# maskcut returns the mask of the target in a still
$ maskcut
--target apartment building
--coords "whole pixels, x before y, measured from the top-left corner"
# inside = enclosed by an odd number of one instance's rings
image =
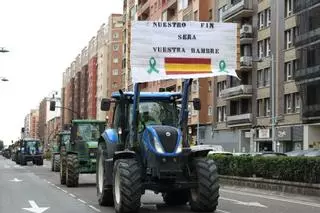
[[[296,17],[293,11],[294,0],[279,1],[275,0],[218,0],[216,7],[216,20],[222,22],[238,22],[239,34],[239,43],[238,54],[239,66],[237,72],[241,80],[227,76],[215,78],[214,86],[216,90],[214,100],[214,127],[213,142],[217,144],[227,144],[224,146],[235,151],[259,151],[263,150],[286,151],[302,148],[303,140],[303,128],[300,117],[300,95],[296,83],[293,78],[293,74],[297,67],[297,57],[294,40],[298,34]],[[272,141],[272,86],[274,84],[275,97],[275,141]],[[275,82],[272,84],[272,67],[274,67]]]
[[[87,94],[88,88],[88,64],[89,60],[88,53],[88,48],[86,47],[84,47],[81,52],[81,65],[80,84],[80,117],[84,119],[87,118],[88,114],[88,92]]]
[[[82,55],[78,54],[75,60],[75,75],[74,92],[74,103],[73,110],[77,113],[73,116],[75,116],[75,118],[80,118],[80,114],[81,108],[80,110],[81,102],[81,82],[81,56]]]
[[[44,97],[40,103],[39,108],[39,138],[40,140],[44,140],[45,138],[46,126],[47,112],[47,108],[48,104],[47,103],[47,99],[45,98]]]
[[[25,137],[29,137],[30,131],[30,113],[26,115],[24,119],[24,131],[25,129],[24,134],[23,136]]]
[[[100,110],[100,105],[102,98],[106,98],[107,96],[107,71],[108,65],[107,61],[108,57],[107,38],[108,32],[108,27],[106,24],[102,24],[100,28],[97,33],[97,104],[96,102],[97,118],[99,120],[104,120],[106,116],[106,112]]]
[[[39,111],[38,109],[34,109],[30,111],[30,124],[29,133],[29,137],[37,139],[39,139],[39,124],[38,126],[39,118]]]
[[[89,41],[88,50],[89,61],[88,66],[88,88],[87,92],[88,96],[88,115],[87,115],[89,119],[95,119],[96,117],[96,94],[97,86],[96,88],[97,82],[97,41],[95,36]]]
[[[45,128],[45,133],[44,146],[45,150],[50,149],[50,148],[53,144],[52,143],[55,136],[55,134],[57,134],[60,129],[61,131],[61,117],[54,117],[47,121],[46,130]]]
[[[301,115],[304,126],[303,137],[304,135],[304,141],[303,146],[305,149],[310,148],[320,148],[320,99],[319,95],[320,89],[320,25],[319,17],[320,11],[320,0],[297,0],[291,3],[291,7],[294,7],[292,13],[296,14],[299,35],[297,35],[294,41],[294,45],[296,46],[297,53],[299,60],[293,76],[297,83],[301,96]]]

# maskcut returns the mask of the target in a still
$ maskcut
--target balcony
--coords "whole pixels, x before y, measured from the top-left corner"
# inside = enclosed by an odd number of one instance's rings
[[[143,3],[142,2],[139,6],[138,4],[137,13],[138,17],[143,18],[139,20],[145,20],[149,17],[150,7],[150,3],[151,2],[147,1]]]
[[[240,59],[240,70],[247,70],[252,68],[252,56],[241,56]]]
[[[320,28],[318,28],[310,31],[297,36],[295,39],[295,44],[297,47],[300,46],[317,41],[320,39]]]
[[[242,0],[236,2],[238,3],[232,4],[223,12],[222,17],[224,22],[235,21],[240,19],[243,18],[252,16],[253,12],[252,4],[252,0]]]
[[[244,126],[251,125],[252,121],[252,114],[250,113],[245,113],[247,114],[243,114],[227,116],[227,123],[228,127]]]
[[[252,97],[252,85],[239,85],[239,86],[228,88],[221,91],[221,97],[225,99],[226,100],[231,100],[243,98],[248,98]]]
[[[165,4],[164,9],[177,8],[177,0],[168,0],[166,6]]]
[[[307,68],[296,70],[294,74],[294,78],[296,81],[300,81],[308,79],[317,78],[315,77],[320,77],[320,65],[318,65],[316,66]]]
[[[244,24],[240,30],[240,45],[248,44],[252,44],[253,38],[252,29],[252,25],[248,25],[246,24],[245,26]]]
[[[316,104],[312,105],[306,105],[302,107],[302,119],[303,121],[314,120],[320,120],[320,104]]]

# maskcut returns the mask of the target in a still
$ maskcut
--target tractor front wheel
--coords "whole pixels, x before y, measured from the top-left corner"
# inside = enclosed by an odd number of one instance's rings
[[[138,212],[140,208],[141,202],[141,197],[143,188],[141,174],[141,169],[139,164],[136,159],[120,159],[115,162],[114,166],[113,185],[113,193],[115,209],[117,213],[129,213]]]
[[[189,202],[192,210],[198,212],[211,212],[215,211],[218,205],[219,191],[218,175],[217,168],[213,160],[205,158],[194,159],[194,166],[197,178],[198,186],[195,188],[190,189],[190,195]]]
[[[58,154],[54,154],[54,170],[55,172],[59,172],[60,170],[60,155]]]
[[[65,183],[66,185],[66,159],[65,155],[62,155],[60,158],[60,184],[64,185]]]
[[[66,185],[69,187],[76,187],[78,186],[79,178],[79,163],[78,158],[76,154],[68,154],[67,156],[67,160],[66,177]]]
[[[107,175],[112,175],[111,171],[106,171],[104,165],[105,157],[103,153],[106,147],[104,143],[100,143],[98,149],[97,158],[98,160],[97,165],[96,180],[97,186],[96,184],[99,204],[102,206],[112,206],[114,205],[113,196],[112,186],[107,186],[105,182],[106,176]]]

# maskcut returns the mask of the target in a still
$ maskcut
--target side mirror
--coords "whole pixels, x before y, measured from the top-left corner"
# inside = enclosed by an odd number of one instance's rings
[[[199,98],[194,98],[193,101],[193,106],[194,110],[201,110],[201,102]]]
[[[50,101],[50,111],[55,111],[55,106],[56,108],[55,104],[56,106],[56,102],[54,101]]]
[[[100,109],[103,111],[109,111],[110,109],[111,104],[111,100],[106,98],[103,98],[101,101]]]

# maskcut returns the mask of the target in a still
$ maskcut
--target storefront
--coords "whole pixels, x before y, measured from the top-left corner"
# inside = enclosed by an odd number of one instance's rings
[[[303,149],[303,126],[291,126],[287,127],[279,127],[277,128],[277,132],[276,134],[279,148],[279,152],[287,152],[295,150],[299,150]]]

